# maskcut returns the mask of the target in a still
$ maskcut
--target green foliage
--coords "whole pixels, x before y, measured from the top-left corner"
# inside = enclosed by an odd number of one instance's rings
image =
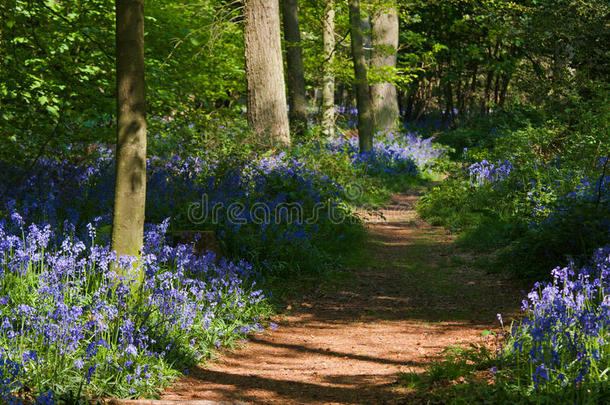
[[[240,8],[236,4],[218,0],[177,1],[173,0],[160,0],[147,4],[148,25],[146,27],[147,65],[147,78],[149,89],[149,103],[154,115],[162,117],[170,116],[177,121],[186,120],[186,124],[194,124],[209,123],[203,127],[217,126],[227,113],[236,108],[240,97],[245,93],[243,35],[239,22]]]
[[[0,130],[7,141],[0,144],[0,157],[18,160],[47,153],[51,150],[59,150],[95,139],[106,139],[114,103],[112,87],[113,83],[114,55],[113,14],[109,12],[109,2],[102,0],[33,2],[18,0],[10,0],[0,3],[0,19],[5,25],[0,29],[0,47],[2,51],[0,58]]]
[[[532,278],[546,277],[547,269],[564,261],[567,254],[577,258],[586,257],[596,248],[609,242],[608,225],[603,219],[608,217],[610,210],[607,203],[601,203],[595,194],[599,191],[605,193],[606,185],[599,190],[594,189],[600,179],[608,175],[600,164],[608,157],[609,134],[599,127],[606,114],[606,101],[602,98],[593,103],[583,103],[569,115],[563,116],[534,125],[530,123],[523,129],[509,132],[510,125],[502,124],[503,114],[499,120],[503,128],[494,135],[469,134],[469,129],[451,131],[440,138],[461,137],[453,143],[466,141],[470,148],[465,148],[461,158],[466,161],[464,168],[454,170],[447,181],[422,198],[419,208],[421,214],[434,223],[462,232],[460,240],[466,245],[479,250],[493,251],[497,258],[496,267],[513,270],[520,275]],[[480,184],[475,180],[477,161],[498,162],[510,162],[510,175],[499,181],[486,181]]]
[[[509,135],[518,130],[530,127],[538,127],[544,123],[544,111],[529,106],[511,102],[509,105],[489,115],[478,115],[456,127],[436,134],[437,140],[441,144],[450,146],[453,150],[450,156],[456,160],[462,159],[466,149],[469,159],[479,159],[490,158],[489,149],[494,147],[498,139]]]
[[[608,3],[601,0],[583,3],[576,0],[492,1],[453,0],[445,1],[401,2],[401,44],[399,53],[400,69],[417,74],[415,80],[407,86],[402,86],[405,116],[409,120],[424,121],[435,126],[455,126],[468,123],[515,102],[538,107],[543,106],[544,110],[563,113],[586,100],[591,98],[599,84],[608,82],[608,54],[609,32],[607,28]],[[443,111],[440,121],[434,115]]]
[[[113,118],[115,107],[114,5],[112,1],[103,0],[30,2],[21,0],[9,0],[0,4],[0,20],[8,23],[0,29],[0,47],[3,51],[0,57],[0,129],[4,140],[0,145],[0,159],[32,161],[41,156],[62,155],[71,160],[83,155],[92,143],[108,143],[115,139]],[[238,23],[239,7],[215,0],[202,0],[195,3],[164,0],[147,3],[145,23],[147,98],[150,133],[162,133],[170,120],[175,126],[173,142],[188,142],[194,145],[205,137],[201,132],[185,131],[190,123],[210,131],[241,112],[240,97],[245,91],[242,33]]]

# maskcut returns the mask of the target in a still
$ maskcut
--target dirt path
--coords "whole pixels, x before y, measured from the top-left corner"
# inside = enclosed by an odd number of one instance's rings
[[[221,354],[220,361],[193,370],[164,394],[163,400],[195,400],[240,401],[255,404],[393,404],[406,402],[405,394],[395,382],[400,372],[419,372],[447,346],[481,341],[482,331],[497,328],[496,313],[514,313],[519,306],[520,294],[508,281],[482,272],[469,265],[472,259],[454,247],[454,238],[441,228],[433,227],[418,219],[413,207],[418,197],[414,195],[399,195],[383,212],[385,219],[371,219],[368,223],[370,239],[366,246],[369,265],[364,265],[350,271],[350,279],[336,289],[320,288],[318,292],[292,304],[291,309],[277,320],[278,328],[275,332],[253,335],[245,348]]]

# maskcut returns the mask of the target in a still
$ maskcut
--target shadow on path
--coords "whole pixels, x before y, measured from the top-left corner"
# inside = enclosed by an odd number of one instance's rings
[[[239,400],[257,404],[399,404],[402,392],[395,382],[400,372],[420,372],[448,346],[481,342],[482,331],[497,328],[496,313],[517,313],[520,293],[510,281],[483,272],[471,265],[474,257],[456,248],[453,237],[440,228],[431,226],[420,220],[413,209],[417,195],[398,195],[384,213],[385,219],[371,218],[367,225],[370,237],[366,245],[366,260],[354,265],[341,285],[320,285],[316,291],[291,304],[285,314],[277,318],[278,331],[252,336],[245,348],[223,352],[219,361],[196,369],[165,392],[164,399]]]
[[[219,384],[224,388],[215,388],[216,392],[222,393],[226,400],[245,401],[251,403],[267,403],[256,394],[258,390],[272,391],[275,395],[277,403],[292,403],[296,401],[303,404],[331,403],[360,404],[364,401],[375,401],[375,403],[388,403],[393,396],[391,392],[391,386],[383,387],[375,387],[375,391],[364,391],[355,387],[331,385],[324,385],[299,381],[284,380],[267,378],[256,375],[249,375],[233,374],[204,369],[197,369],[193,374],[193,378],[198,379],[205,384]],[[335,383],[339,385],[350,385],[353,381],[350,375],[342,382],[341,377],[335,376]],[[380,391],[385,391],[384,397],[379,396]]]

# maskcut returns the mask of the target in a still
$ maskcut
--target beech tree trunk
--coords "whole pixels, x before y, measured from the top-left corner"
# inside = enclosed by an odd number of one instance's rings
[[[373,12],[372,21],[372,50],[371,65],[373,69],[381,70],[385,67],[390,67],[395,68],[397,60],[397,52],[399,41],[399,20],[396,8],[391,8],[383,7]],[[376,129],[386,133],[398,130],[398,122],[399,110],[396,86],[390,82],[383,82],[371,84],[371,95],[373,106]]]
[[[280,29],[279,4],[278,0],[245,0],[244,11],[244,35],[247,89],[247,117],[249,125],[256,135],[268,141],[270,146],[290,144],[290,133],[287,110],[285,84],[283,70]]]
[[[374,128],[373,115],[370,97],[370,90],[367,75],[367,70],[363,46],[363,37],[361,25],[360,6],[359,0],[349,0],[349,8],[351,43],[354,71],[355,76],[354,85],[356,95],[358,112],[358,132],[360,153],[372,150]]]
[[[323,90],[322,97],[323,98],[322,123],[324,133],[328,136],[334,135],[335,117],[335,81],[333,69],[335,41],[335,24],[334,20],[335,16],[334,4],[334,0],[328,0],[324,11],[323,32],[324,62]]]
[[[120,255],[140,255],[143,244],[143,232],[145,212],[146,188],[146,138],[144,50],[144,23],[143,0],[116,0],[116,50],[117,92],[117,136],[116,159],[116,175],[112,240],[112,249]]]
[[[283,0],[283,18],[287,65],[288,95],[289,114],[290,126],[293,132],[297,135],[303,135],[307,127],[307,115],[306,110],[307,104],[302,52],[301,37],[298,16],[298,0]]]

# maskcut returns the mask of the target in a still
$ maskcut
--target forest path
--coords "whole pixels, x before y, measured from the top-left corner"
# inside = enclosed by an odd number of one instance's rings
[[[245,347],[221,353],[218,360],[194,369],[164,393],[163,400],[189,400],[238,401],[254,404],[396,404],[413,402],[396,382],[400,372],[420,372],[448,346],[481,342],[483,330],[498,329],[497,313],[513,314],[518,310],[520,294],[510,281],[486,273],[472,266],[473,257],[461,251],[454,244],[455,237],[447,234],[443,228],[431,226],[417,217],[414,206],[419,197],[414,193],[393,196],[393,202],[383,210],[384,218],[368,218],[367,223],[369,237],[366,246],[366,262],[349,271],[349,277],[337,285],[321,286],[316,292],[290,305],[285,313],[277,318],[278,330],[252,335]]]

